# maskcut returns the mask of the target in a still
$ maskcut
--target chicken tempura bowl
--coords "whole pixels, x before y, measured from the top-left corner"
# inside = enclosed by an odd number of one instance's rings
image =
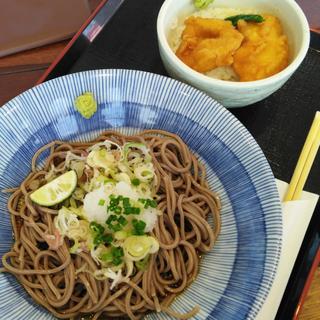
[[[205,92],[228,108],[247,106],[264,99],[282,87],[297,69],[305,57],[309,48],[310,34],[308,22],[302,10],[294,0],[217,0],[213,1],[207,0],[198,1],[192,0],[166,0],[163,5],[158,15],[157,30],[160,54],[165,67],[170,76],[190,84]],[[199,5],[204,7],[197,9],[195,2]]]

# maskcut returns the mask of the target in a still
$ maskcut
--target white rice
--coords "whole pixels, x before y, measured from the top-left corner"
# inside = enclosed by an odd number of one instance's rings
[[[209,18],[224,19],[231,16],[242,14],[256,14],[260,12],[256,9],[248,8],[217,8],[212,5],[208,7],[208,8],[196,11],[194,13],[178,17],[172,21],[169,32],[168,37],[168,41],[169,45],[174,52],[176,52],[181,42],[181,36],[183,31],[185,27],[184,22],[188,17],[193,16],[205,18]],[[231,66],[227,66],[225,67],[219,67],[205,73],[209,77],[222,80],[235,81],[239,81],[238,77]]]

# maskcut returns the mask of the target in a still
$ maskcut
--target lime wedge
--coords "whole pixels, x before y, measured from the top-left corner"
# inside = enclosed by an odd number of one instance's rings
[[[69,197],[72,193],[76,187],[77,183],[77,176],[76,171],[72,170],[65,173],[48,183],[41,187],[30,195],[31,200],[37,204],[48,207],[60,203]]]

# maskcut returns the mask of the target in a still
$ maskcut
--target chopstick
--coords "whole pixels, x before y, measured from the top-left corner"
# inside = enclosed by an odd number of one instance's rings
[[[318,151],[320,143],[320,112],[317,111],[314,118],[313,122],[306,140],[298,161],[292,177],[290,182],[288,190],[284,199],[284,201],[288,201],[299,200],[301,196],[303,189]]]

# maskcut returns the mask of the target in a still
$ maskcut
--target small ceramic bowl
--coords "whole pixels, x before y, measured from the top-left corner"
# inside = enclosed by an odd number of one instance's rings
[[[290,53],[290,63],[284,70],[268,78],[256,81],[244,82],[225,81],[211,78],[192,69],[182,62],[175,54],[169,45],[168,36],[173,24],[177,19],[191,14],[196,11],[192,0],[166,0],[163,5],[158,15],[157,30],[160,54],[165,67],[167,71],[172,77],[190,84],[205,92],[220,102],[226,107],[241,107],[249,105],[266,98],[280,88],[292,75],[297,69],[305,57],[309,48],[310,36],[309,26],[306,18],[302,10],[294,0],[215,0],[211,6],[219,8],[254,8],[262,12],[266,12],[277,16],[281,21],[284,31],[288,38]]]

